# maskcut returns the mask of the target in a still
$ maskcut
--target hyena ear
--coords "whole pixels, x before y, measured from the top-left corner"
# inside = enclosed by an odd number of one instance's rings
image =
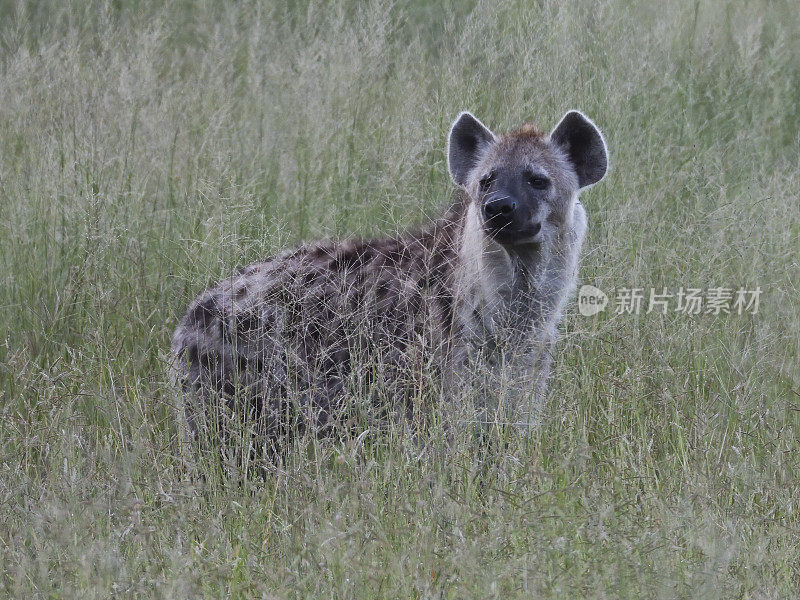
[[[453,181],[460,186],[465,186],[469,172],[475,167],[479,160],[481,155],[489,145],[495,141],[495,136],[488,128],[469,112],[462,112],[457,118],[451,127],[448,139],[448,168]]]
[[[577,174],[580,188],[592,185],[602,179],[606,173],[608,166],[608,158],[607,147],[601,132],[590,119],[578,111],[572,110],[565,115],[551,133],[550,138],[555,143],[566,153],[573,165]]]

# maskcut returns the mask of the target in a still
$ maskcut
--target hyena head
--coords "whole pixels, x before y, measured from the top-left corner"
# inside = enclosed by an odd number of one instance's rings
[[[451,127],[448,143],[448,164],[450,173],[455,183],[465,189],[477,209],[485,233],[504,247],[532,244],[547,244],[561,227],[569,225],[579,190],[600,181],[607,171],[607,148],[601,133],[591,120],[578,111],[569,111],[548,136],[530,124],[504,136],[497,136],[469,112],[462,112]]]

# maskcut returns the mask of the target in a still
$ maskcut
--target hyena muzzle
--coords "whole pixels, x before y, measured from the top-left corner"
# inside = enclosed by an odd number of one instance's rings
[[[282,431],[324,430],[353,418],[354,407],[366,407],[382,415],[416,416],[425,389],[438,389],[437,397],[459,404],[473,398],[479,420],[501,420],[525,427],[533,422],[545,388],[559,319],[575,284],[579,253],[586,229],[586,214],[578,198],[580,190],[601,180],[607,169],[607,149],[599,129],[579,111],[568,112],[548,136],[531,125],[498,137],[467,111],[459,115],[450,130],[447,153],[450,175],[459,188],[447,212],[421,228],[380,239],[308,244],[242,268],[238,274],[201,293],[191,304],[173,336],[171,369],[181,387],[186,427],[193,439],[210,427],[223,434],[231,422],[248,422],[269,441]]]

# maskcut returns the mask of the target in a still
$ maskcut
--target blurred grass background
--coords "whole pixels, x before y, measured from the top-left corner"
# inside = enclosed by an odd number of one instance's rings
[[[792,598],[800,591],[800,293],[800,18],[792,2],[475,1],[261,2],[0,1],[0,590],[11,597],[648,598]],[[459,110],[470,109],[498,132],[531,120],[548,129],[571,107],[588,113],[604,131],[612,154],[609,177],[582,197],[591,221],[580,278],[609,292],[620,287],[742,287],[763,289],[758,315],[644,315],[567,316],[541,430],[487,449],[464,437],[447,446],[435,435],[423,446],[399,433],[373,440],[298,444],[282,469],[264,481],[199,480],[179,448],[164,362],[171,332],[193,294],[242,265],[304,239],[387,233],[425,218],[446,206],[451,192],[444,153],[446,130]]]

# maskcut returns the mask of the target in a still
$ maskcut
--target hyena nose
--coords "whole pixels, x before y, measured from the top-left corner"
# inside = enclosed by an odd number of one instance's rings
[[[506,197],[487,201],[484,205],[484,211],[488,219],[499,218],[509,219],[512,218],[518,204],[509,197]]]

